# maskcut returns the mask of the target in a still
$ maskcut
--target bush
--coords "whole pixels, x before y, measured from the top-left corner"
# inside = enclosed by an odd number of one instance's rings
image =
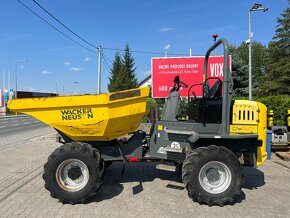
[[[148,122],[154,122],[156,118],[155,115],[156,117],[156,110],[157,104],[155,99],[151,98],[147,98],[146,105],[146,109],[147,113],[143,118],[143,122],[147,123]]]
[[[278,125],[287,126],[287,110],[290,109],[290,97],[287,95],[281,95],[277,96],[272,96],[259,98],[255,99],[257,101],[262,103],[266,105],[267,107],[268,112],[271,110],[273,110],[274,125]]]
[[[188,114],[188,110],[187,107],[188,109],[187,100],[183,98],[182,99],[181,98],[179,102],[178,109],[177,118],[182,120],[187,118]]]

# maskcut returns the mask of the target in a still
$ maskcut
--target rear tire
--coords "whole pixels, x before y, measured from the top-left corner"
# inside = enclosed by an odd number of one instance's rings
[[[45,182],[45,188],[50,192],[51,196],[58,199],[62,202],[73,204],[83,202],[100,188],[103,182],[104,174],[104,163],[99,152],[88,144],[79,142],[72,142],[63,145],[55,150],[49,157],[47,162],[44,166],[43,178]]]
[[[224,147],[211,145],[206,147],[201,147],[194,150],[188,155],[183,164],[182,171],[182,178],[189,195],[194,201],[201,203],[205,203],[209,205],[217,205],[222,206],[228,202],[232,202],[235,196],[241,194],[241,187],[243,183],[243,171],[239,161],[235,154]]]

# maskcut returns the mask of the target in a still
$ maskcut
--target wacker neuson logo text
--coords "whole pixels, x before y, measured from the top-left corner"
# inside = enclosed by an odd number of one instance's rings
[[[83,118],[87,118],[89,119],[93,118],[93,113],[91,108],[85,108],[81,109],[75,109],[61,110],[62,116],[62,120],[78,120]]]

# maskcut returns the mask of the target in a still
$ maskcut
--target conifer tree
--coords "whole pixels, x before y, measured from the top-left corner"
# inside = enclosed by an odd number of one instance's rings
[[[126,81],[123,81],[126,83],[124,84],[126,88],[127,89],[137,88],[138,86],[138,82],[137,82],[135,70],[136,70],[135,65],[134,58],[132,57],[130,49],[128,44],[126,44],[125,49],[125,51],[122,62],[123,64]]]
[[[127,43],[124,50],[125,52],[122,60],[119,50],[116,52],[115,57],[112,68],[110,78],[109,77],[110,82],[108,86],[109,93],[110,92],[112,92],[136,88],[138,87],[138,84],[135,72],[135,65],[134,58],[132,57],[130,49],[128,44]]]
[[[268,50],[268,55],[266,69],[266,73],[263,84],[260,90],[263,95],[290,94],[290,85],[289,87],[290,81],[290,9],[289,7],[283,11],[280,18],[277,19],[277,25],[275,33],[273,40],[269,43]]]
[[[123,90],[123,83],[122,85],[124,78],[124,71],[122,62],[121,57],[119,52],[118,50],[115,54],[115,59],[114,59],[112,68],[110,73],[111,75],[109,79],[110,83],[108,85],[108,90],[109,92],[113,92]]]

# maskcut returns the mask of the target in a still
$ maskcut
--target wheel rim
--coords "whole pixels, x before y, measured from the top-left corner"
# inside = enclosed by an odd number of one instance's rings
[[[68,159],[64,161],[58,166],[56,173],[56,180],[58,184],[63,190],[71,192],[75,192],[80,190],[88,183],[89,177],[89,171],[87,166],[81,161],[77,159]]]
[[[216,161],[212,161],[207,163],[206,163],[201,169],[199,173],[199,182],[202,188],[206,191],[212,194],[219,194],[225,191],[229,187],[231,183],[232,177],[231,173],[229,169],[224,163]]]

